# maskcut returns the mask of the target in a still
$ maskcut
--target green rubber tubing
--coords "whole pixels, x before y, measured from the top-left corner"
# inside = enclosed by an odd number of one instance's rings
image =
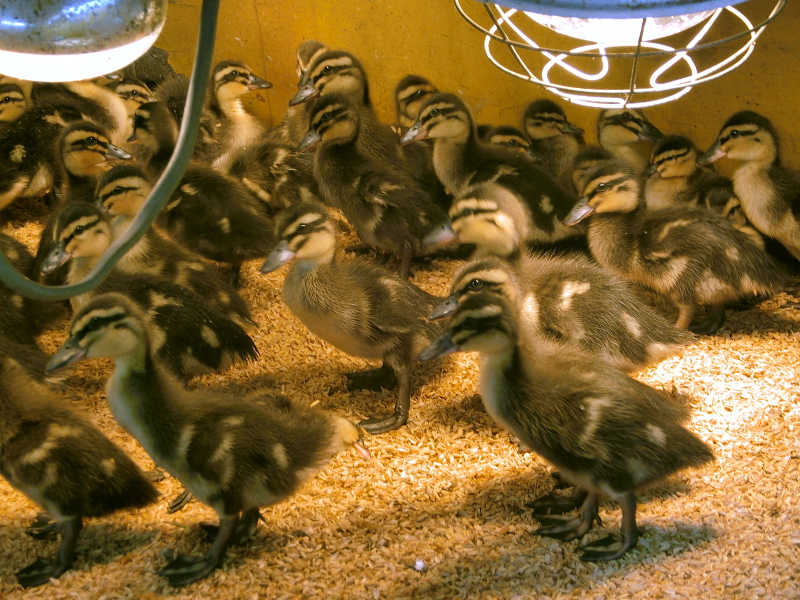
[[[62,300],[88,292],[104,281],[120,258],[135,245],[153,223],[161,209],[177,187],[189,163],[196,139],[212,63],[220,0],[203,0],[198,41],[186,105],[175,151],[164,172],[154,187],[147,201],[128,229],[109,248],[100,259],[99,263],[84,280],[76,284],[63,286],[46,286],[33,281],[19,273],[6,257],[4,252],[0,251],[0,279],[7,286],[27,297],[52,301]]]

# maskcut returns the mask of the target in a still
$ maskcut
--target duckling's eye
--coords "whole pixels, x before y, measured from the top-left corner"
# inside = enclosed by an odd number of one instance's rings
[[[120,186],[116,186],[112,191],[112,195],[118,195],[124,192],[123,188]]]
[[[301,223],[303,224],[299,224],[296,229],[296,232],[300,233],[303,232],[307,229],[307,224],[305,223]]]
[[[461,323],[462,326],[469,329],[475,329],[478,323],[478,319],[477,319],[473,317],[466,317]]]
[[[90,319],[89,324],[88,322],[89,327],[95,327],[100,324],[101,320],[100,318],[95,316]]]
[[[732,130],[729,135],[730,138],[735,138],[739,137],[740,133],[740,131],[738,130]]]
[[[325,112],[320,118],[320,122],[328,121],[329,120],[332,118],[332,113],[330,112]]]
[[[434,117],[439,116],[440,112],[439,109],[434,109],[430,111],[429,116]]]
[[[140,92],[137,90],[131,90],[130,93],[131,96],[136,96],[140,95]]]
[[[424,95],[424,91],[422,90],[416,90],[411,96],[411,98],[418,98]]]
[[[517,140],[511,139],[507,141],[507,143],[508,145],[514,147],[519,146],[520,144]]]
[[[229,74],[234,77],[238,77],[240,74],[240,72],[235,70],[233,72],[232,70]]]
[[[476,278],[476,279],[471,280],[468,284],[468,289],[475,291],[482,289],[484,284],[481,280]]]
[[[604,183],[601,183],[596,186],[596,191],[600,192],[604,191],[608,189],[608,184]]]
[[[81,226],[83,225],[75,227],[73,234],[78,235],[84,232],[85,230],[85,226]]]
[[[12,100],[11,96],[5,96],[7,97],[3,97],[1,101],[0,99],[0,103],[6,104],[4,103],[10,103]]]
[[[98,139],[92,136],[85,138],[85,143],[88,145],[95,145],[98,143]]]
[[[625,119],[632,120],[635,118],[628,112],[626,112],[622,114],[622,117]]]
[[[322,73],[328,75],[326,74],[330,74],[333,70],[333,68],[329,65],[328,65],[324,67]]]

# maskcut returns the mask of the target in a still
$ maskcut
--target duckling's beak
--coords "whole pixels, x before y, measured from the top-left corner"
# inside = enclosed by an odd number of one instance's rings
[[[80,346],[76,337],[72,336],[61,346],[45,367],[45,373],[48,374],[65,367],[85,357],[87,353],[87,349]]]
[[[404,134],[400,140],[400,145],[406,145],[416,141],[424,139],[428,137],[428,131],[424,128],[420,122],[417,122]]]
[[[300,143],[296,149],[296,152],[303,152],[307,150],[312,148],[320,143],[322,139],[319,135],[314,129],[310,129]]]
[[[594,213],[595,209],[588,204],[588,198],[584,197],[572,209],[564,219],[563,224],[566,226],[572,226],[577,224],[589,216]]]
[[[568,134],[575,134],[579,135],[585,132],[582,128],[576,126],[567,121],[565,121],[562,126],[561,133]]]
[[[71,258],[72,254],[66,251],[64,242],[62,241],[57,244],[46,257],[42,263],[40,270],[42,274],[49,274],[64,264]]]
[[[299,88],[297,92],[289,102],[289,106],[295,106],[319,95],[318,91],[312,83],[308,83]]]
[[[702,166],[713,163],[727,155],[727,152],[721,147],[721,143],[717,142],[707,151],[697,158],[697,165]]]
[[[260,273],[268,273],[276,270],[285,264],[289,262],[295,257],[295,253],[289,249],[287,241],[282,240],[272,250],[263,264],[260,269]]]
[[[658,168],[656,164],[652,164],[648,166],[643,175],[645,179],[649,178],[656,174],[658,172]]]
[[[115,81],[121,80],[123,78],[121,74],[121,73],[115,71],[113,72],[107,73],[101,76],[103,78]]]
[[[248,82],[247,86],[249,90],[262,89],[268,89],[274,86],[271,83],[262,78],[255,75],[251,75]]]
[[[427,361],[442,357],[457,351],[458,349],[449,332],[446,332],[427,347],[418,355],[418,361]]]
[[[458,239],[458,236],[452,227],[451,223],[448,221],[438,226],[428,233],[422,240],[424,245],[433,246],[443,245],[454,241]]]
[[[458,303],[457,295],[453,294],[435,306],[428,318],[428,321],[437,321],[450,315],[456,310]]]
[[[665,137],[663,133],[650,123],[649,122],[645,122],[639,134],[639,140],[646,140],[654,142],[658,142]]]
[[[133,157],[131,155],[120,148],[114,145],[109,143],[106,147],[105,160],[129,160]]]

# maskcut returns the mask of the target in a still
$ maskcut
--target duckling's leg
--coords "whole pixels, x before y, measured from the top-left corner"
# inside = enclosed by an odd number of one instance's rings
[[[241,263],[231,263],[229,273],[230,281],[231,285],[236,289],[238,289],[240,285],[241,273]]]
[[[229,545],[234,546],[242,545],[246,543],[254,537],[257,527],[258,521],[263,518],[258,508],[252,508],[243,512],[236,528],[230,540]],[[219,526],[209,523],[201,523],[200,527],[206,534],[206,540],[212,542],[215,540],[219,532]]]
[[[411,272],[412,248],[409,241],[404,242],[401,254],[401,259],[399,269],[399,276],[403,279],[409,279]]]
[[[598,495],[594,492],[588,492],[580,508],[578,516],[570,519],[559,519],[540,516],[534,516],[543,526],[534,532],[535,534],[549,537],[563,541],[569,541],[583,537],[591,528],[595,521],[602,527],[602,522],[598,514]]]
[[[532,509],[534,515],[560,514],[564,514],[581,506],[586,499],[587,491],[579,490],[569,496],[562,496],[551,492],[551,493],[536,499],[525,505]]]
[[[684,330],[688,328],[691,322],[696,306],[692,305],[684,305],[678,304],[679,313],[678,318],[675,325],[676,328]]]
[[[724,304],[718,304],[716,305],[709,305],[707,309],[707,315],[706,319],[700,320],[693,323],[687,328],[691,331],[703,335],[712,335],[720,329],[726,320],[725,308]]]
[[[38,540],[53,540],[57,539],[58,535],[61,531],[61,523],[54,520],[46,513],[38,513],[36,517],[24,531],[31,537]]]
[[[393,389],[397,384],[397,379],[394,369],[384,362],[380,368],[364,371],[344,374],[349,380],[348,391],[362,390],[379,391],[382,389]]]
[[[611,536],[586,544],[583,548],[585,549],[581,556],[582,560],[595,562],[613,560],[622,556],[637,545],[639,531],[636,524],[636,498],[634,493],[631,491],[626,493],[620,501],[622,512],[622,519],[619,538]],[[609,548],[602,550],[596,548]]]
[[[399,388],[397,398],[393,414],[387,415],[377,415],[360,422],[359,426],[371,434],[375,434],[384,433],[398,428],[406,424],[409,415],[410,405],[410,390],[411,384],[410,361],[406,361],[403,365],[394,366],[394,372],[399,382]]]
[[[204,578],[221,565],[225,555],[227,548],[239,522],[239,515],[220,515],[219,531],[208,553],[203,557],[192,557],[180,555],[157,573],[166,577],[171,585],[176,587],[186,585]]]
[[[36,561],[16,573],[18,580],[23,587],[34,587],[49,582],[51,578],[57,578],[67,570],[68,570],[75,558],[75,551],[79,534],[82,528],[82,521],[80,516],[70,518],[61,522],[62,542],[55,560],[42,557],[38,557]]]

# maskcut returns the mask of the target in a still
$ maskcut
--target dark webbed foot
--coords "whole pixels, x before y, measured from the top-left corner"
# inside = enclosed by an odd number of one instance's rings
[[[168,507],[168,514],[171,514],[181,510],[189,503],[193,500],[193,495],[189,491],[184,489],[184,491],[171,502]]]
[[[349,380],[348,387],[348,391],[362,390],[366,390],[378,392],[384,389],[392,389],[397,386],[397,378],[392,368],[385,365],[378,368],[360,372],[346,373],[345,375]]]
[[[244,512],[229,541],[229,545],[238,546],[243,545],[253,539],[257,528],[258,520],[263,518],[257,508]],[[215,541],[219,532],[219,526],[211,523],[200,523],[200,528],[205,532],[207,541],[211,542]]]
[[[170,584],[175,587],[184,586],[204,578],[214,571],[218,566],[214,560],[208,556],[200,557],[192,557],[180,555],[157,573],[167,578]]]
[[[19,582],[25,588],[34,587],[47,583],[52,579],[57,578],[69,568],[69,565],[65,565],[57,560],[42,557],[38,557],[35,562],[17,572],[16,575]]]
[[[152,482],[160,482],[164,480],[166,476],[163,470],[157,467],[149,471],[146,471],[144,474],[147,479]]]
[[[581,538],[589,531],[595,522],[602,527],[602,522],[597,512],[598,500],[596,493],[588,493],[580,509],[578,516],[571,518],[553,518],[541,516],[534,516],[543,525],[534,534],[549,537],[563,541],[569,541]]]
[[[586,498],[586,491],[579,491],[570,496],[562,496],[554,493],[550,493],[534,500],[526,504],[527,508],[532,508],[534,516],[538,515],[557,514],[564,514],[576,509],[582,505]]]
[[[400,428],[407,423],[408,417],[407,413],[404,415],[393,413],[388,415],[376,415],[360,422],[358,425],[372,435],[384,433]]]
[[[622,520],[619,537],[611,535],[607,537],[585,545],[581,556],[582,560],[594,562],[613,560],[622,556],[637,545],[639,531],[635,520],[636,500],[634,492],[628,492],[620,503],[622,510]]]
[[[726,320],[725,309],[725,305],[714,305],[707,308],[707,318],[694,321],[688,327],[689,331],[702,335],[712,335],[718,331],[724,324]]]
[[[36,517],[24,531],[31,537],[38,540],[56,540],[61,530],[61,524],[55,521],[46,513],[38,513]]]

